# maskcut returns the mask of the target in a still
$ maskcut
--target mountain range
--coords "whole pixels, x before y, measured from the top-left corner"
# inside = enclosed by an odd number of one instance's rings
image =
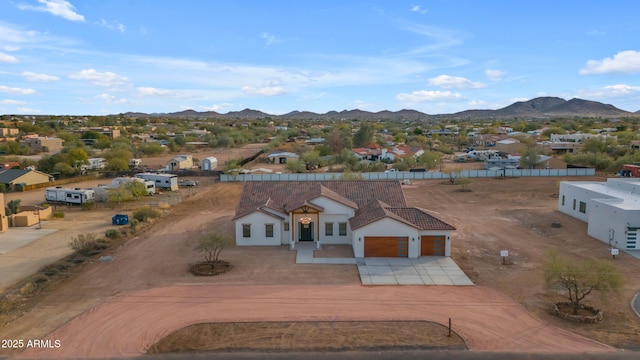
[[[568,101],[558,97],[539,97],[526,101],[516,102],[503,108],[495,110],[468,110],[451,114],[428,114],[413,110],[388,111],[372,112],[356,109],[352,110],[332,111],[323,114],[306,111],[294,111],[281,115],[272,115],[257,110],[247,109],[240,111],[234,111],[223,114],[212,111],[200,112],[189,110],[172,113],[155,114],[134,113],[130,112],[122,115],[132,117],[175,117],[188,119],[205,118],[240,119],[246,120],[269,117],[275,119],[310,119],[329,120],[333,119],[394,120],[421,120],[466,119],[470,120],[491,119],[526,119],[562,117],[640,117],[640,110],[634,113],[622,110],[609,104],[575,98]]]

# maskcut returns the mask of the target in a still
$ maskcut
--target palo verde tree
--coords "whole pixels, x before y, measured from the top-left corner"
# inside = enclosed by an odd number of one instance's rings
[[[577,315],[582,301],[594,291],[598,291],[602,295],[608,292],[613,292],[620,297],[623,291],[624,279],[620,271],[609,261],[599,261],[591,260],[577,261],[573,259],[561,256],[556,248],[550,248],[547,252],[547,261],[544,267],[544,279],[547,287],[554,290],[559,289],[563,291],[564,295],[569,301],[573,308],[573,314]]]
[[[229,245],[230,241],[229,237],[219,233],[212,233],[207,235],[203,235],[199,240],[196,250],[200,251],[203,255],[206,263],[213,264],[219,262],[219,257],[221,252]]]

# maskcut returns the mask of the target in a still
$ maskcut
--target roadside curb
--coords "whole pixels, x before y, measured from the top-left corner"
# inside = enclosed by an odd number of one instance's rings
[[[640,292],[639,292],[635,294],[631,302],[631,307],[632,309],[639,318],[640,318]]]

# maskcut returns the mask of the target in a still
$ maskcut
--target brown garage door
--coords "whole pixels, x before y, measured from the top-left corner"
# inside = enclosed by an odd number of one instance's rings
[[[445,236],[421,236],[421,256],[445,256]]]
[[[408,257],[408,237],[365,237],[364,252],[364,257]]]

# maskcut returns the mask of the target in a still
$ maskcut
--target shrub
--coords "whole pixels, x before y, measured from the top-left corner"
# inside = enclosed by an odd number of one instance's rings
[[[72,249],[78,253],[85,255],[91,252],[94,248],[96,244],[96,236],[93,234],[79,234],[78,236],[73,238],[69,245]]]
[[[110,229],[106,230],[105,236],[110,239],[117,239],[121,236],[119,231],[115,229]]]
[[[38,286],[38,285],[32,282],[30,282],[26,284],[20,289],[20,294],[24,296],[28,296],[32,294],[37,290]]]
[[[133,214],[133,218],[139,221],[146,221],[150,219],[156,218],[161,216],[161,212],[148,206],[146,206],[141,208],[134,211]]]
[[[81,203],[81,208],[83,211],[87,211],[93,209],[95,207],[95,203],[91,202]]]
[[[139,223],[139,220],[135,219],[132,219],[130,222],[130,227],[133,233],[135,233],[137,227]]]
[[[64,218],[65,216],[64,212],[60,211],[55,211],[52,213],[52,217],[55,218]]]

